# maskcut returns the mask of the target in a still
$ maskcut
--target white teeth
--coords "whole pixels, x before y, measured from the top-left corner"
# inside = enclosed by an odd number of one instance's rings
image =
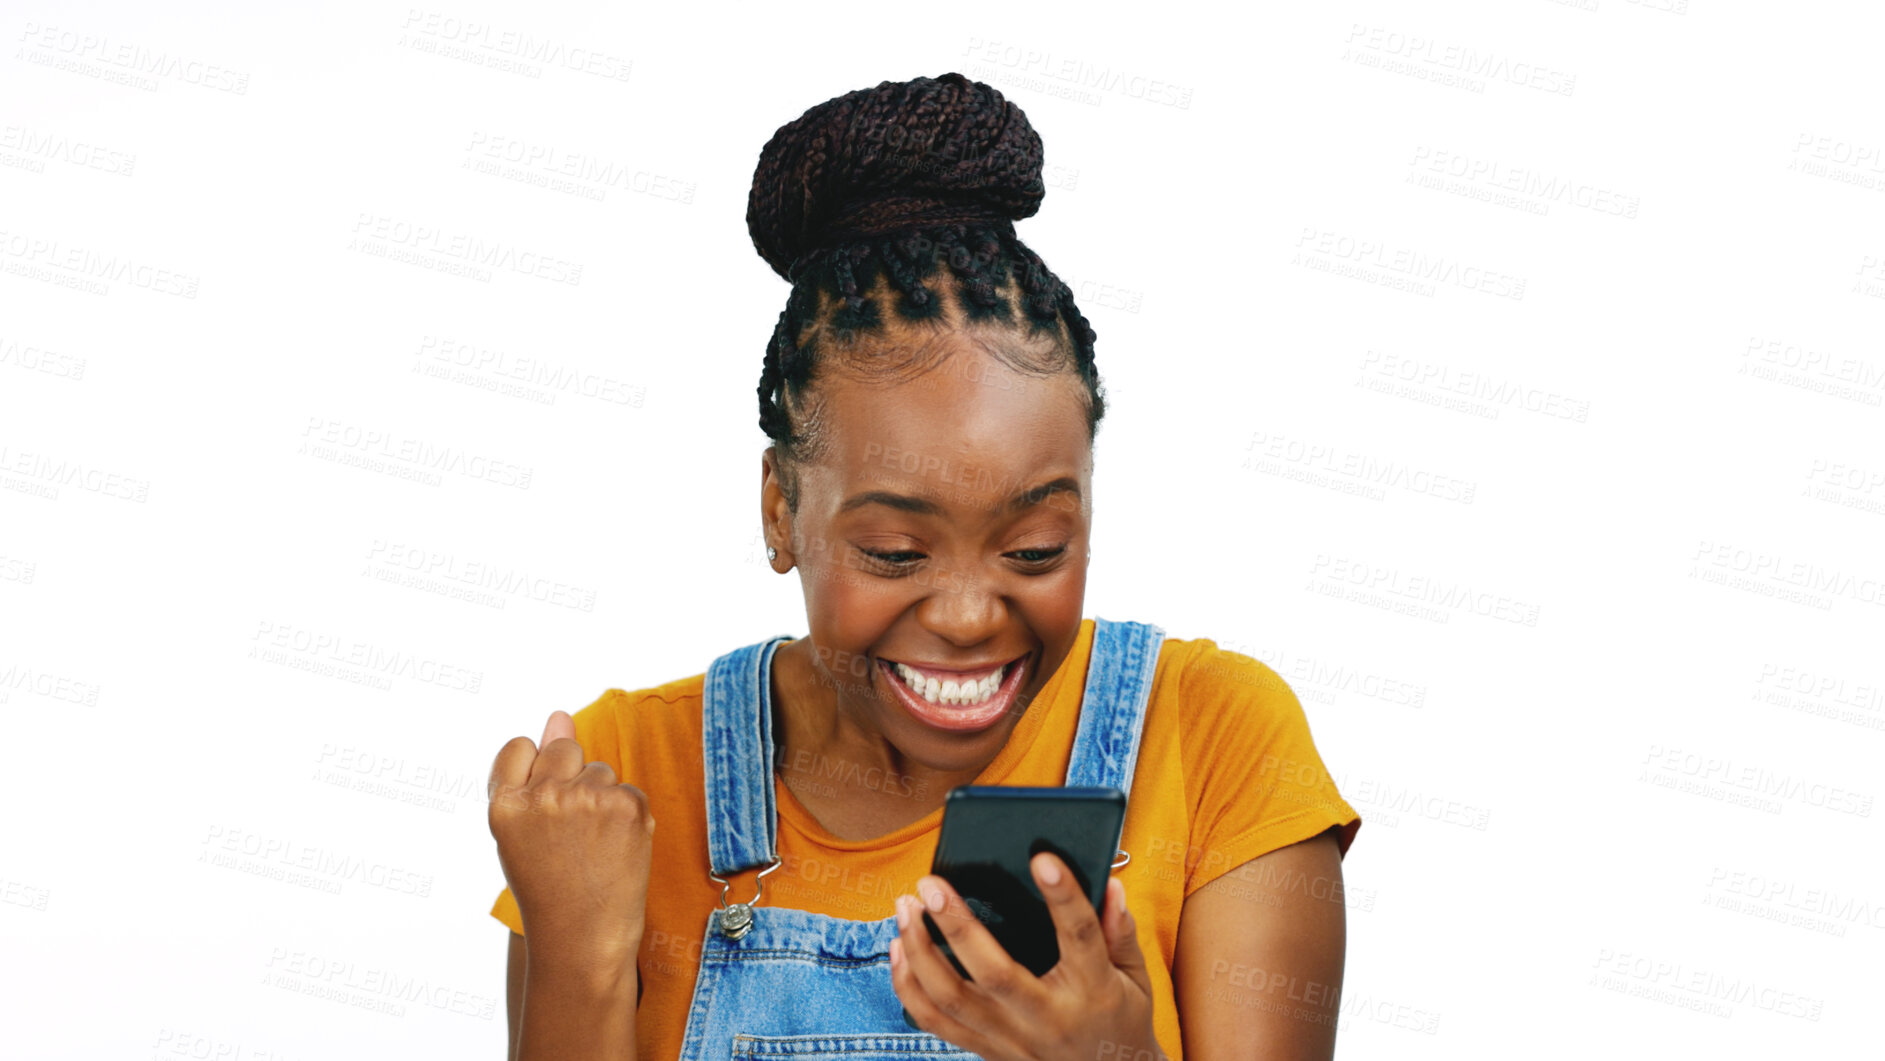
[[[986,701],[995,693],[1007,671],[1007,666],[979,680],[963,682],[926,678],[908,666],[898,663],[893,666],[910,690],[932,702],[955,705],[972,705]]]

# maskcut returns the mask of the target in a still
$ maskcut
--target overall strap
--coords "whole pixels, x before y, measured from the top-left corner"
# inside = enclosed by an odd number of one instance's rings
[[[1115,622],[1096,617],[1078,724],[1066,781],[1067,786],[1111,786],[1129,794],[1143,724],[1165,631],[1157,625],[1126,621]]]
[[[708,668],[703,685],[703,754],[709,858],[712,873],[722,877],[774,862],[777,813],[773,781],[769,667],[775,649],[792,636],[782,634],[722,655]]]

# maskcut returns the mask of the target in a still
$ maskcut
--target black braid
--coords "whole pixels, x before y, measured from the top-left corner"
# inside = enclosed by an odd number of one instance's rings
[[[759,386],[760,427],[780,450],[788,504],[796,511],[795,463],[816,458],[820,440],[815,423],[796,423],[791,410],[812,384],[820,355],[869,355],[882,347],[859,340],[890,337],[890,327],[938,326],[951,305],[966,325],[996,325],[1024,332],[1028,347],[1051,351],[1039,361],[1015,363],[1008,354],[996,354],[1020,371],[1046,373],[1073,368],[1088,390],[1088,436],[1092,440],[1105,410],[1103,387],[1094,364],[1095,331],[1075,303],[1073,292],[1014,233],[1012,222],[1035,214],[1044,195],[1041,143],[1020,110],[987,85],[951,73],[852,92],[812,108],[777,131],[762,152],[749,199],[748,224],[757,250],[793,287],[769,343]]]

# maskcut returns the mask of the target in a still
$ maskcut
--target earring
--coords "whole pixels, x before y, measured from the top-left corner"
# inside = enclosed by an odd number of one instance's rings
[[[777,548],[769,546],[767,550],[768,561],[776,560],[778,555]]]

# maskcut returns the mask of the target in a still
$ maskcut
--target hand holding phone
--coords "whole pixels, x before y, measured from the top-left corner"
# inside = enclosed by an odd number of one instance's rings
[[[1049,910],[1033,878],[1030,862],[1039,851],[1050,851],[1062,861],[1091,902],[1097,916],[1103,911],[1106,887],[1123,824],[1126,796],[1120,789],[1108,787],[962,786],[950,791],[931,872],[948,880],[980,922],[1014,959],[1039,977],[1059,962],[1059,939]],[[922,916],[932,939],[964,979],[971,979],[928,912]]]
[[[1146,957],[1121,887],[1112,886],[1111,873],[1124,819],[1125,793],[1114,788],[970,787],[950,791],[931,874],[945,883],[923,882],[924,901],[899,897],[899,946],[893,943],[891,976],[908,1024],[982,1056],[1011,1053],[1037,1057],[1161,1056],[1153,1019],[1153,988]],[[1042,871],[1057,860],[1067,872],[1057,880],[1044,871],[1036,881],[1034,858],[1044,852],[1057,857],[1040,860]],[[1009,982],[999,990],[974,984],[964,959],[992,982],[999,974]],[[926,910],[940,892],[945,901],[933,918]],[[954,954],[948,937],[954,936],[962,956]],[[911,1018],[914,1005],[924,1022]]]

